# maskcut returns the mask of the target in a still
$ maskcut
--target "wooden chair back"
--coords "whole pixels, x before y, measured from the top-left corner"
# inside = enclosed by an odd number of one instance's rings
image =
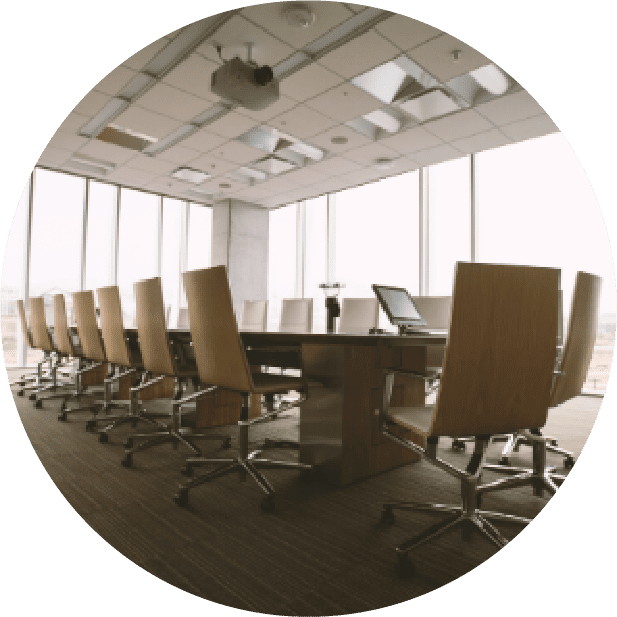
[[[243,304],[243,310],[239,328],[242,331],[259,332],[263,332],[267,331],[267,301],[257,301],[245,300]]]
[[[123,324],[121,303],[119,289],[116,285],[97,289],[97,295],[99,304],[101,333],[105,347],[106,356],[108,361],[114,364],[127,367],[131,365],[128,345],[125,336]]]
[[[49,332],[46,320],[44,301],[43,297],[31,297],[29,301],[30,311],[31,334],[34,347],[49,352],[55,351],[53,345]]]
[[[429,435],[465,436],[510,433],[522,428],[538,428],[545,424],[550,398],[556,348],[558,295],[560,271],[552,268],[470,263],[457,263],[453,297],[451,323],[440,384]]]
[[[254,388],[251,375],[244,348],[240,337],[234,312],[232,298],[225,267],[217,266],[210,268],[183,273],[183,279],[187,297],[191,335],[200,381],[208,385],[212,385],[249,394]]]
[[[106,358],[97,322],[93,291],[89,290],[73,293],[73,304],[78,333],[80,339],[83,357],[96,362],[104,362]]]
[[[17,303],[17,307],[20,320],[21,324],[22,332],[27,344],[30,348],[34,348],[31,332],[27,322],[24,304],[24,301],[18,298]]]
[[[377,328],[379,324],[379,303],[377,298],[343,298],[341,305],[341,315],[339,325],[339,332],[344,333],[368,333],[371,328]]]
[[[176,372],[173,357],[171,353],[165,322],[165,310],[160,276],[134,283],[134,289],[136,304],[136,316],[139,344],[144,368],[148,371],[161,375],[175,376]]]
[[[578,272],[576,277],[567,337],[560,367],[560,372],[557,376],[554,383],[550,406],[553,407],[559,405],[573,397],[579,395],[586,378],[594,348],[597,333],[598,323],[599,302],[602,282],[601,277],[584,272]]]
[[[54,337],[56,348],[62,353],[72,357],[75,356],[75,350],[69,333],[65,299],[63,294],[56,294],[53,296],[54,310]]]
[[[426,322],[426,328],[433,330],[448,330],[450,326],[450,320],[452,300],[452,296],[414,296],[412,299],[418,311]]]
[[[293,299],[283,299],[282,302],[279,331],[283,332],[300,333],[312,333],[313,298],[303,298],[301,299],[295,298]]]

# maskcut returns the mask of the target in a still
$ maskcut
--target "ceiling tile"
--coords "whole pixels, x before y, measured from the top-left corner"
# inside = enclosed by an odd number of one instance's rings
[[[340,3],[328,2],[302,2],[312,9],[315,14],[315,20],[311,25],[305,28],[292,27],[283,18],[281,11],[289,3],[283,2],[276,3],[255,5],[242,9],[241,14],[253,22],[261,26],[266,30],[295,49],[299,49],[316,39],[325,34],[334,27],[350,18],[354,14]]]
[[[442,140],[427,131],[422,127],[416,127],[392,136],[381,139],[380,143],[401,153],[405,154],[432,147],[442,144]]]
[[[360,169],[361,169],[361,165],[342,157],[332,157],[323,161],[311,165],[310,169],[317,171],[329,176],[343,174]]]
[[[159,177],[145,184],[144,187],[149,190],[169,195],[179,195],[184,193],[187,188],[187,183],[168,177]]]
[[[307,138],[320,133],[336,124],[335,121],[303,105],[298,105],[297,107],[274,118],[268,123],[298,138]]]
[[[282,94],[298,101],[302,101],[317,95],[343,82],[343,78],[329,70],[319,64],[314,62],[299,70],[280,81],[279,87]]]
[[[292,178],[290,174],[287,174],[283,177],[279,177],[268,180],[265,184],[271,195],[274,195],[283,192],[297,189],[299,185],[292,181]]]
[[[62,123],[58,128],[59,131],[67,132],[77,134],[82,127],[90,120],[90,116],[73,112],[71,112],[65,119]]]
[[[379,173],[383,173],[375,169],[364,169],[362,170],[342,175],[340,179],[344,182],[346,187],[349,188],[368,183],[377,179]]]
[[[286,177],[295,183],[305,186],[310,186],[315,185],[329,178],[326,174],[315,170],[310,166],[294,171],[288,173]]]
[[[104,161],[115,163],[121,165],[137,155],[136,151],[127,149],[116,145],[93,139],[79,149],[79,153]]]
[[[94,90],[113,96],[119,93],[126,84],[133,78],[137,71],[135,71],[123,66],[118,66],[99,82],[94,88]]]
[[[89,140],[89,138],[81,137],[74,134],[61,131],[57,131],[49,142],[48,147],[52,147],[64,150],[74,151],[86,144]]]
[[[321,57],[318,62],[325,67],[346,78],[353,77],[400,55],[400,50],[376,32],[370,30]]]
[[[258,122],[245,116],[233,111],[231,111],[223,116],[219,119],[207,125],[207,131],[232,139],[244,133],[258,124]]]
[[[408,50],[417,46],[442,33],[442,31],[424,23],[399,14],[395,14],[375,26],[375,30],[401,49],[402,50]]]
[[[175,145],[161,152],[157,156],[157,158],[169,161],[180,165],[185,164],[189,161],[201,156],[202,152],[182,145]]]
[[[267,187],[267,183],[257,184],[257,185],[248,187],[237,192],[236,196],[244,200],[249,201],[254,200],[258,200],[264,197],[270,196],[270,191]]]
[[[236,163],[240,165],[253,161],[264,156],[264,152],[261,150],[237,141],[228,141],[228,142],[213,149],[209,154],[213,156],[219,156],[224,160]]]
[[[343,125],[338,125],[324,132],[310,138],[310,143],[325,150],[338,153],[370,143],[372,143],[370,139],[347,126]],[[343,137],[347,139],[347,142],[343,144],[332,143],[332,138]]]
[[[97,114],[112,97],[92,90],[74,107],[73,112],[85,115],[90,118]]]
[[[266,121],[288,110],[297,105],[296,101],[284,96],[280,96],[278,100],[262,110],[258,111],[250,110],[243,107],[238,108],[238,112],[249,117],[259,121]]]
[[[347,151],[342,155],[346,158],[362,165],[372,165],[377,158],[397,158],[401,154],[392,149],[379,143],[372,143],[361,147]]]
[[[179,121],[157,113],[148,110],[137,105],[131,105],[123,112],[118,117],[113,120],[113,124],[136,131],[139,133],[160,139],[171,133],[181,125]]]
[[[488,131],[460,139],[453,140],[451,144],[457,149],[469,154],[479,152],[511,143],[510,139],[504,135],[504,133],[497,129],[493,129]]]
[[[180,142],[181,146],[192,150],[196,150],[202,153],[207,152],[226,142],[227,139],[218,135],[211,133],[207,128],[203,128],[186,138]]]
[[[138,99],[139,106],[181,121],[188,121],[201,113],[206,109],[211,107],[212,103],[196,96],[170,86],[162,82],[158,82]]]
[[[369,94],[349,83],[344,83],[320,95],[305,102],[305,105],[320,112],[329,117],[342,122],[353,119],[380,108],[382,104],[381,102]]]
[[[112,181],[122,184],[137,186],[142,186],[152,181],[157,178],[157,174],[151,173],[141,170],[123,166],[106,175],[105,177]]]
[[[206,172],[213,176],[220,176],[238,167],[237,164],[221,160],[220,158],[210,155],[203,155],[190,162],[189,167]]]
[[[122,63],[124,66],[137,71],[141,70],[153,57],[169,43],[164,37],[148,45],[139,51]]]
[[[218,177],[213,179],[205,181],[199,185],[199,189],[207,191],[214,195],[219,194],[227,195],[228,194],[233,194],[245,188],[248,185],[226,177]]]
[[[201,56],[193,53],[178,65],[163,78],[163,81],[169,85],[204,99],[211,101],[218,101],[219,97],[211,92],[211,74],[218,66],[217,64],[205,59]]]
[[[422,44],[407,52],[407,55],[443,83],[454,77],[458,76],[480,67],[488,64],[490,60],[466,44],[447,34],[443,34]],[[463,53],[456,62],[451,55],[454,50],[459,50]]]
[[[476,111],[488,119],[496,125],[500,126],[537,115],[543,114],[544,110],[525,90],[516,92],[477,106]]]
[[[446,161],[458,158],[464,155],[452,146],[448,144],[443,144],[438,146],[419,151],[412,154],[411,157],[417,162],[419,166],[424,166],[437,164]]]
[[[126,163],[126,166],[131,168],[138,169],[159,175],[167,175],[178,167],[175,163],[161,159],[157,157],[151,157],[140,153],[132,159]]]
[[[236,14],[218,29],[211,38],[200,47],[214,47],[218,44],[222,46],[221,54],[225,61],[237,56],[244,60],[248,60],[247,43],[252,43],[252,60],[259,65],[266,65],[273,66],[293,53],[294,48],[276,39],[270,34],[238,14]]]
[[[64,163],[73,153],[71,150],[67,150],[56,148],[52,146],[47,146],[38,160],[38,164],[53,167],[61,167]]]
[[[450,141],[461,138],[492,129],[493,125],[482,116],[477,113],[473,110],[464,110],[436,120],[429,122],[423,124],[423,128],[433,134],[445,141]]]
[[[500,127],[500,130],[513,140],[519,141],[535,137],[538,137],[559,131],[558,128],[547,114],[540,115]]]

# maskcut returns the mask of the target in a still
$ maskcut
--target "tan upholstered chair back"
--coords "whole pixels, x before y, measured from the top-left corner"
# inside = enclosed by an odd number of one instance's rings
[[[49,352],[54,351],[46,320],[44,301],[43,297],[31,297],[29,301],[30,309],[30,315],[31,333],[34,347]]]
[[[313,298],[304,298],[302,299],[283,299],[282,304],[280,320],[279,331],[283,332],[300,333],[312,333]]]
[[[170,349],[165,322],[165,310],[160,277],[135,282],[134,289],[136,304],[136,317],[139,343],[143,364],[145,369],[156,374],[175,376],[175,368]]]
[[[56,347],[61,353],[71,356],[75,356],[75,351],[69,334],[67,316],[64,294],[56,294],[53,296],[54,308],[54,336]]]
[[[537,428],[544,425],[549,405],[556,348],[558,305],[560,270],[550,268],[470,263],[458,263],[455,278],[451,322],[439,392],[437,398],[430,434],[457,436],[509,433],[522,428]]]
[[[187,297],[192,341],[200,379],[204,384],[217,386],[245,393],[253,392],[253,384],[243,345],[238,330],[233,308],[232,298],[225,267],[219,266],[211,268],[183,273],[183,278]]]
[[[107,359],[111,363],[125,367],[130,366],[130,358],[123,325],[121,303],[119,290],[117,286],[110,286],[97,289],[97,293],[99,305],[101,332],[105,348]]]
[[[433,330],[448,330],[450,326],[450,317],[452,300],[452,296],[414,296],[412,299],[418,311],[426,322],[426,328]]]
[[[96,316],[94,300],[94,293],[90,290],[73,293],[73,305],[77,327],[82,349],[82,356],[92,361],[98,362],[102,362],[106,360],[105,352],[102,344]]]
[[[259,332],[267,331],[267,301],[257,301],[245,300],[243,304],[243,309],[242,316],[239,327],[240,331]]]
[[[22,331],[25,340],[30,348],[33,348],[34,346],[31,333],[27,323],[24,304],[23,300],[19,299],[17,301],[17,306],[18,312],[20,319]]]
[[[575,396],[579,395],[583,386],[591,360],[597,334],[599,303],[602,279],[598,276],[584,272],[578,272],[576,278],[567,337],[559,374],[556,378],[551,399],[551,406],[556,406]]]
[[[343,298],[341,306],[341,314],[339,326],[339,332],[344,333],[368,333],[371,328],[377,328],[379,324],[379,303],[377,298]]]

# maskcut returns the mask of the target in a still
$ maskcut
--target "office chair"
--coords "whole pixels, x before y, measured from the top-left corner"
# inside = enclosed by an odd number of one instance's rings
[[[191,476],[195,466],[206,464],[219,464],[217,468],[182,485],[174,499],[178,505],[187,505],[189,490],[230,472],[240,472],[242,478],[248,474],[266,494],[261,503],[262,510],[270,513],[274,508],[275,489],[260,472],[257,467],[270,467],[301,470],[311,470],[312,466],[295,462],[271,460],[259,458],[261,450],[249,452],[249,426],[260,418],[249,420],[249,407],[250,395],[284,392],[302,387],[302,380],[295,377],[268,373],[252,373],[238,329],[225,267],[219,266],[212,268],[184,273],[183,277],[187,296],[192,340],[200,379],[211,390],[215,388],[241,393],[242,399],[239,425],[239,451],[236,457],[222,458],[188,458],[182,473]]]
[[[341,315],[338,329],[340,333],[367,333],[374,328],[378,328],[379,324],[379,303],[377,298],[342,298]]]
[[[491,435],[512,432],[518,426],[540,427],[544,425],[550,400],[557,329],[557,298],[560,273],[557,269],[506,265],[458,263],[456,269],[450,331],[446,347],[443,370],[435,405],[391,408],[389,404],[395,371],[385,370],[384,398],[381,413],[382,435],[419,454],[426,460],[459,480],[461,487],[461,504],[457,506],[396,501],[384,505],[382,521],[392,523],[395,509],[443,513],[447,518],[401,544],[397,549],[400,574],[413,573],[413,565],[408,558],[412,550],[452,528],[462,526],[466,532],[477,531],[499,548],[508,542],[488,519],[503,520],[526,524],[530,519],[481,510],[478,504],[480,479]],[[459,469],[437,456],[437,439],[441,436],[469,436],[475,436],[475,448],[465,469]],[[414,437],[401,437],[400,428],[410,430]]]
[[[150,279],[134,283],[138,337],[144,369],[155,376],[130,389],[132,406],[136,406],[138,397],[140,392],[162,382],[174,380],[183,381],[197,378],[197,369],[184,354],[180,345],[171,346],[165,325],[165,315],[160,277]],[[223,435],[192,433],[188,434],[181,429],[181,408],[188,401],[184,398],[172,402],[171,424],[167,425],[158,424],[162,430],[147,434],[130,435],[125,442],[125,455],[121,462],[123,466],[130,467],[133,462],[133,457],[137,452],[166,443],[171,443],[175,449],[180,443],[187,447],[197,456],[201,456],[201,450],[193,443],[193,439],[198,438],[213,440],[221,440],[223,447],[229,447],[231,443],[230,437]],[[146,439],[135,446],[134,442],[139,439]]]
[[[239,325],[239,331],[258,332],[263,332],[267,331],[267,301],[257,301],[245,300],[243,303],[243,310]]]
[[[178,315],[177,328],[189,328],[188,309],[184,307],[178,308]]]
[[[282,299],[279,332],[307,333],[312,332],[313,302],[313,298],[294,298],[292,299]]]
[[[559,368],[554,377],[549,407],[554,408],[580,394],[585,380],[593,352],[597,333],[599,302],[602,281],[601,277],[584,272],[578,272],[576,278],[566,344]],[[482,493],[528,485],[532,485],[535,496],[542,496],[544,489],[553,495],[566,477],[555,472],[555,467],[547,465],[547,452],[557,453],[565,457],[564,466],[568,469],[574,465],[574,458],[572,453],[554,445],[551,438],[542,435],[539,430],[516,431],[513,435],[513,447],[529,444],[532,448],[532,469],[499,465],[485,465],[485,469],[516,475],[510,478],[501,479],[483,486]]]

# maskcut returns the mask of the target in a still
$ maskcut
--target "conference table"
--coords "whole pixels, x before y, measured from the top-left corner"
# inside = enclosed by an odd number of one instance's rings
[[[316,466],[331,483],[342,486],[418,459],[418,455],[381,436],[379,411],[383,403],[383,369],[402,369],[423,373],[430,367],[441,367],[447,336],[444,332],[412,333],[401,336],[393,333],[379,334],[349,334],[240,331],[240,335],[249,356],[253,350],[296,349],[301,351],[303,373],[309,381],[308,399],[300,405],[299,424],[299,461]],[[219,390],[210,398],[197,404],[197,426],[201,428],[233,423],[239,419],[240,395]],[[423,405],[426,393],[425,381],[410,375],[397,375],[391,398],[391,405]],[[182,328],[167,329],[172,349],[188,349],[191,344],[190,330]],[[251,417],[257,417],[261,412],[260,396],[254,395],[251,404]],[[138,345],[137,329],[126,329],[128,344],[134,347]],[[151,393],[149,399],[174,394],[160,389]],[[401,430],[401,436],[412,437],[409,432]],[[121,398],[129,395],[127,389]]]

